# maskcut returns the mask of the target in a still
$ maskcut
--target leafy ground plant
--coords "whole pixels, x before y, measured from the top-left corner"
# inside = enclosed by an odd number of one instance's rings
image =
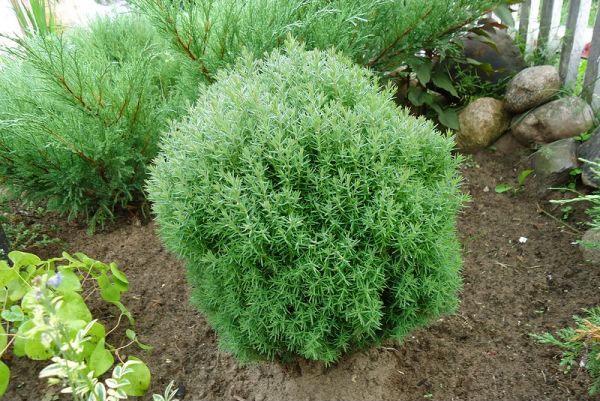
[[[586,318],[575,316],[574,319],[577,326],[565,328],[559,331],[554,335],[548,333],[541,335],[533,335],[534,338],[541,343],[559,347],[562,351],[562,357],[559,365],[565,369],[565,373],[577,367],[586,369],[592,378],[592,384],[589,390],[591,396],[600,393],[600,308],[594,308],[586,312]]]
[[[395,105],[391,86],[381,91],[375,75],[335,52],[307,51],[290,40],[283,51],[277,51],[260,61],[247,56],[230,72],[220,72],[185,120],[175,124],[164,140],[148,186],[162,236],[171,250],[185,258],[194,290],[193,300],[217,330],[222,345],[243,360],[304,358],[332,363],[345,352],[369,346],[389,338],[398,338],[457,307],[461,260],[455,225],[456,216],[465,197],[459,189],[458,158],[452,157],[453,139],[435,130],[432,122],[413,117]]]
[[[506,183],[502,183],[498,184],[495,188],[495,193],[501,193],[512,192],[514,194],[518,193],[524,189],[526,182],[529,176],[535,171],[531,169],[527,169],[520,172],[517,178],[517,184],[516,186]]]
[[[58,229],[55,225],[47,225],[40,222],[46,213],[45,208],[28,203],[19,202],[16,196],[9,195],[4,191],[0,193],[0,223],[4,230],[11,249],[25,250],[40,249],[49,245],[53,245],[60,244],[61,240],[56,237]]]
[[[74,401],[111,401],[144,394],[150,383],[150,373],[145,364],[135,357],[129,357],[125,362],[120,355],[124,348],[136,344],[143,349],[150,348],[139,342],[133,330],[127,329],[128,343],[118,348],[107,343],[107,336],[119,326],[122,317],[127,317],[133,325],[132,315],[120,301],[122,293],[127,291],[129,284],[127,279],[114,263],[105,264],[81,254],[70,255],[64,252],[63,257],[43,260],[32,254],[14,251],[8,254],[10,263],[0,260],[0,296],[3,301],[0,330],[0,349],[3,356],[12,347],[13,354],[18,357],[27,357],[34,360],[49,360],[53,362],[40,372],[40,378],[47,378],[50,385],[58,385],[62,393],[71,393]],[[116,306],[120,312],[120,316],[114,327],[108,331],[102,323],[92,317],[85,300],[94,293],[98,293],[103,300]],[[0,361],[0,394],[5,392],[11,375],[8,366]],[[101,379],[112,367],[112,375],[104,380]]]

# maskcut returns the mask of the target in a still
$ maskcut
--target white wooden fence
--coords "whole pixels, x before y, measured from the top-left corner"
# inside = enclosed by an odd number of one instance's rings
[[[599,74],[600,52],[600,17],[595,16],[595,23],[593,28],[588,27],[592,11],[592,0],[525,0],[517,7],[515,30],[526,44],[526,52],[531,52],[538,48],[544,49],[545,54],[560,52],[559,72],[565,86],[573,86],[577,80],[579,68],[581,64],[584,47],[587,43],[591,43],[585,75],[582,96],[593,106],[596,111],[600,111],[600,78]],[[568,14],[565,25],[561,24],[562,9],[568,1]]]

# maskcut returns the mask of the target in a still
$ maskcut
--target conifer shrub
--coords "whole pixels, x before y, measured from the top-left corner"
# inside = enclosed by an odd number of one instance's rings
[[[174,53],[145,20],[133,17],[98,20],[88,28],[74,29],[62,34],[20,40],[0,62],[0,179],[28,200],[47,202],[48,209],[67,214],[71,217],[82,215],[88,218],[92,226],[112,214],[115,209],[143,200],[143,186],[149,162],[157,155],[159,134],[166,128],[168,120],[183,110],[184,100],[190,95],[178,90],[182,78],[179,55]]]
[[[465,33],[465,27],[499,5],[510,4],[512,0],[384,0],[246,0],[130,0],[170,41],[175,48],[199,65],[197,69],[206,80],[213,81],[216,70],[234,61],[244,47],[260,58],[264,52],[282,45],[289,34],[303,41],[308,48],[326,49],[333,46],[360,65],[367,65],[381,72],[395,69],[414,58],[418,52],[427,50],[429,57],[435,48],[440,54],[453,46],[452,42],[457,35]]]
[[[375,344],[387,338],[403,338],[408,332],[457,307],[461,260],[455,229],[456,216],[464,197],[459,190],[458,160],[451,155],[452,138],[440,134],[428,120],[414,118],[394,104],[390,86],[381,91],[374,75],[332,51],[306,51],[290,41],[282,52],[275,51],[260,62],[244,56],[230,72],[218,72],[216,82],[205,90],[187,118],[175,124],[164,138],[147,186],[162,236],[169,248],[186,260],[193,290],[193,300],[219,334],[222,346],[242,360],[303,358],[331,362],[347,351]]]

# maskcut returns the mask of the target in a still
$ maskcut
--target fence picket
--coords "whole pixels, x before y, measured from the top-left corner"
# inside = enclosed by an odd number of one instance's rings
[[[573,86],[577,80],[577,76],[584,44],[581,39],[587,26],[588,20],[591,10],[591,0],[570,0],[569,12],[563,44],[560,65],[560,75],[565,86]]]
[[[538,44],[539,48],[543,50],[546,58],[557,50],[559,41],[558,37],[560,26],[560,22],[563,3],[563,0],[544,0],[542,8],[542,12],[540,22],[540,30]]]
[[[531,4],[531,0],[526,0],[520,5],[519,14],[519,35],[522,40],[527,40],[527,36],[529,27],[530,17]]]
[[[525,50],[528,54],[533,52],[536,46],[538,40],[539,32],[539,24],[540,0],[529,0],[530,5],[528,26],[527,33],[527,37]]]
[[[592,43],[588,59],[586,72],[584,80],[583,93],[584,98],[593,106],[594,110],[600,110],[600,75],[599,77],[600,63],[600,10],[599,8],[596,18],[593,32]]]

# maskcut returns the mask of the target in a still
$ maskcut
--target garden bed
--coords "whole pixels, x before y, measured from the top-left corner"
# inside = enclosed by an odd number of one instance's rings
[[[465,189],[473,198],[460,216],[459,228],[464,258],[462,303],[458,313],[416,332],[402,344],[391,344],[347,356],[334,366],[325,369],[321,364],[301,362],[291,366],[269,363],[242,366],[227,354],[218,350],[216,336],[203,318],[190,304],[183,264],[167,252],[155,234],[155,226],[125,218],[113,227],[89,237],[84,228],[57,222],[62,228],[59,236],[65,240],[67,250],[83,252],[96,259],[117,262],[127,274],[132,284],[124,302],[137,318],[137,331],[144,342],[154,346],[154,350],[143,356],[153,374],[151,392],[160,392],[171,379],[185,386],[185,400],[392,400],[478,400],[501,399],[536,400],[587,400],[588,375],[583,370],[565,375],[558,366],[557,350],[536,344],[529,334],[559,329],[571,323],[571,316],[596,305],[600,271],[584,263],[575,243],[581,236],[539,211],[537,198],[525,192],[515,196],[495,193],[493,188],[501,182],[514,181],[519,172],[516,157],[484,152],[475,156],[464,169]],[[36,379],[37,373],[45,364],[14,358],[10,363],[13,376],[5,400],[16,401],[42,400],[47,391],[45,382]],[[92,312],[101,319],[114,309],[103,307]],[[58,245],[46,249],[47,257],[63,248]],[[528,238],[524,244],[519,242],[520,237]]]

